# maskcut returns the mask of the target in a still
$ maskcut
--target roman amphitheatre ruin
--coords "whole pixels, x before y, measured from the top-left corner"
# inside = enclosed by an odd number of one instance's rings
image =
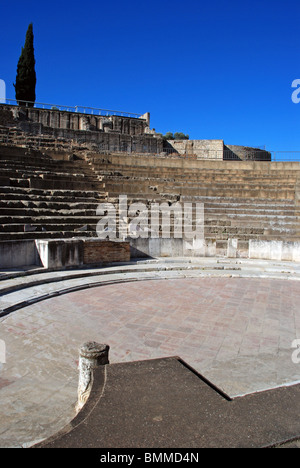
[[[1,343],[5,345],[5,359],[0,360],[0,447],[57,446],[80,446],[81,442],[99,447],[148,447],[150,442],[160,447],[241,446],[279,446],[286,443],[297,445],[300,435],[299,414],[300,370],[296,342],[300,335],[299,293],[300,263],[300,166],[298,162],[274,162],[268,150],[237,145],[221,140],[165,140],[150,127],[150,113],[140,115],[80,108],[34,107],[0,104],[0,219],[0,302]],[[109,364],[99,367],[87,408],[75,415],[78,380],[78,351],[83,343],[92,341],[109,345]],[[170,206],[170,235],[164,235],[161,212],[156,219],[155,234],[150,229],[130,238],[126,229],[129,220],[118,211],[120,196],[126,196],[126,206],[141,207]],[[197,240],[175,235],[173,204],[192,206],[189,229],[196,229],[195,205],[203,206],[202,238]],[[116,237],[100,238],[97,234],[100,207],[116,206]],[[93,413],[102,420],[101,433],[89,430],[87,440],[83,427],[94,427]]]

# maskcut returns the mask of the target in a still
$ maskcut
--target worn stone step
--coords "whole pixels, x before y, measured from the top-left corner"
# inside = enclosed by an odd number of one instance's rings
[[[59,182],[63,181],[67,183],[71,182],[76,183],[85,183],[86,187],[91,186],[95,186],[100,185],[99,181],[92,179],[81,174],[55,173],[48,172],[42,171],[37,171],[34,173],[29,172],[26,170],[19,170],[15,171],[0,169],[1,177],[6,177],[10,179],[18,178],[22,179],[37,180],[41,179],[42,181]]]
[[[95,173],[103,175],[108,182],[127,180],[130,181],[145,181],[156,182],[161,185],[167,182],[178,184],[185,183],[192,185],[197,185],[206,181],[216,183],[214,184],[231,183],[246,183],[250,184],[257,183],[279,183],[283,181],[292,184],[298,179],[294,172],[293,175],[286,174],[285,171],[279,173],[269,174],[247,174],[244,176],[239,173],[236,176],[224,174],[224,173],[217,177],[215,174],[206,174],[201,171],[194,171],[193,173],[187,174],[181,172],[174,174],[170,170],[163,175],[161,169],[157,174],[147,175],[143,175],[139,173],[138,168],[128,172],[121,171],[117,169],[110,168],[110,170],[92,171]]]
[[[209,206],[218,206],[225,205],[229,207],[233,207],[236,206],[241,208],[254,205],[254,201],[252,197],[245,198],[241,200],[239,197],[235,197],[227,196],[225,197],[217,195],[218,196],[192,196],[194,197],[186,196],[182,196],[180,200],[183,202],[201,202],[206,204]],[[270,199],[263,197],[257,197],[255,200],[255,206],[264,206],[268,205],[272,206],[294,206],[294,200],[286,199]]]
[[[68,217],[64,215],[58,216],[59,215],[53,216],[25,216],[21,217],[21,216],[12,217],[0,216],[0,224],[10,226],[14,224],[22,224],[22,225],[31,223],[32,224],[55,224],[53,223],[61,224],[65,223],[74,224],[95,224],[99,221],[100,217],[95,215],[91,216],[76,216],[69,213]]]
[[[17,164],[8,162],[3,165],[3,161],[0,161],[0,170],[7,175],[20,173],[32,176],[36,175],[53,176],[63,176],[72,178],[73,177],[83,177],[91,181],[97,182],[99,179],[94,173],[86,170],[85,168],[76,166],[70,167],[71,166],[66,167],[55,164],[42,164],[38,165],[35,163],[28,163],[28,161],[21,162]]]
[[[63,238],[86,237],[97,237],[96,232],[92,231],[79,232],[71,231],[64,231],[58,232],[60,231],[52,232],[46,231],[44,232],[20,232],[12,233],[0,232],[0,241],[7,240],[19,240],[42,239],[52,238],[58,239]]]
[[[26,187],[20,187],[2,186],[0,189],[0,193],[1,199],[10,199],[10,197],[15,197],[19,199],[23,197],[31,198],[38,197],[47,199],[52,198],[58,197],[59,198],[64,197],[72,199],[73,198],[82,198],[84,202],[84,200],[97,199],[103,195],[104,191],[92,190],[86,190],[54,189],[38,189]]]
[[[214,178],[224,176],[228,178],[257,177],[265,178],[270,177],[280,177],[279,172],[284,171],[284,175],[291,178],[295,178],[295,171],[289,167],[284,168],[281,166],[278,170],[275,165],[271,166],[269,165],[262,168],[258,166],[254,169],[251,164],[247,169],[241,167],[234,169],[235,168],[226,169],[226,164],[223,163],[223,169],[214,165],[210,168],[205,167],[205,163],[201,168],[201,163],[197,167],[189,168],[185,166],[174,167],[170,166],[157,166],[127,165],[111,161],[108,163],[100,158],[99,160],[95,159],[91,160],[91,167],[93,167],[95,171],[106,171],[108,174],[113,171],[117,171],[123,175],[131,175],[143,177],[156,177],[160,178],[166,174],[170,177],[174,176],[178,177],[205,178],[209,177]]]
[[[293,204],[287,206],[281,205],[277,205],[273,206],[267,203],[264,205],[259,205],[245,206],[243,208],[242,204],[234,207],[223,204],[219,204],[215,206],[211,206],[210,204],[204,204],[205,209],[206,213],[212,214],[217,213],[229,215],[239,215],[255,213],[265,215],[271,214],[282,215],[300,215],[300,209],[295,208]]]
[[[245,214],[224,214],[220,213],[214,214],[210,214],[205,210],[205,219],[211,222],[216,221],[220,222],[224,220],[231,223],[240,222],[250,223],[248,222],[257,222],[262,221],[270,223],[270,222],[285,223],[299,223],[299,219],[298,216],[278,215],[277,213],[269,214],[257,214],[253,213]]]
[[[71,207],[66,204],[63,208],[58,206],[54,206],[58,204],[53,203],[53,208],[40,208],[36,207],[36,204],[33,204],[34,207],[10,208],[2,208],[0,201],[1,216],[9,216],[13,218],[18,216],[27,217],[35,217],[39,216],[43,217],[47,216],[51,217],[56,216],[66,216],[71,214],[78,217],[91,216],[95,215],[98,205],[96,203],[94,207],[88,206],[84,206],[84,208],[77,208]]]
[[[0,225],[0,232],[5,233],[28,232],[43,232],[41,231],[50,232],[69,232],[78,230],[82,229],[83,235],[87,230],[87,232],[96,231],[96,224],[87,224],[87,220],[83,220],[79,223],[69,223],[68,224],[66,220],[62,220],[62,222],[53,224],[49,222],[47,223],[41,223],[35,222],[26,224],[27,228],[25,230],[24,224],[18,224]]]

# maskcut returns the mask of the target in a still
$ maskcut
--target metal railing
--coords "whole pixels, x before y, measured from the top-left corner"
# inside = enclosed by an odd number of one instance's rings
[[[300,151],[271,151],[272,157],[272,161],[277,162],[300,162]]]
[[[11,99],[6,99],[6,105],[26,107],[31,107],[41,109],[55,110],[76,113],[80,113],[90,115],[109,116],[113,115],[134,118],[142,118],[143,114],[134,113],[122,111],[113,110],[105,109],[83,106],[69,106],[54,104],[42,103],[36,102],[26,101]]]
[[[249,151],[247,154],[239,155],[230,150],[226,150],[220,149],[219,150],[209,149],[197,150],[196,153],[189,152],[181,153],[172,148],[165,148],[162,150],[166,155],[177,154],[179,157],[187,159],[210,160],[214,160],[223,161],[221,160],[230,161],[271,161],[271,156],[268,152],[260,151]]]

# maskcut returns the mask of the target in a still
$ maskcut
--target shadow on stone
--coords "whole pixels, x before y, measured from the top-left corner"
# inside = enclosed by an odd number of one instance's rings
[[[121,448],[183,448],[187,447],[208,448],[245,448],[274,447],[300,437],[300,385],[276,388],[272,390],[251,394],[231,400],[203,377],[195,374],[188,365],[176,357],[100,366],[95,369],[93,385],[87,402],[69,426],[53,437],[34,446],[34,448]]]

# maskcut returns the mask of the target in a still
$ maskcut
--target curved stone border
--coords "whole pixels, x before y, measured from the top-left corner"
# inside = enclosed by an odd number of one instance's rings
[[[17,290],[11,295],[11,299],[16,298],[19,293],[19,302],[25,302],[25,299],[30,301],[30,303],[48,298],[50,293],[57,296],[74,290],[78,290],[96,286],[100,283],[100,285],[115,284],[125,282],[142,281],[148,278],[153,279],[197,278],[201,284],[201,278],[211,278],[213,282],[215,278],[232,278],[232,282],[236,278],[240,278],[244,277],[256,279],[262,276],[266,278],[272,276],[274,279],[299,280],[299,265],[291,265],[267,262],[236,262],[231,263],[225,262],[221,259],[217,260],[213,258],[210,262],[193,264],[188,262],[182,263],[170,260],[165,260],[161,259],[153,262],[148,267],[144,264],[139,268],[135,265],[131,265],[126,268],[123,266],[127,273],[117,274],[121,267],[116,267],[105,271],[101,268],[101,276],[97,275],[97,270],[94,271],[94,276],[89,276],[85,278],[80,277],[72,279],[69,283],[62,280],[65,273],[71,274],[71,272],[58,272],[51,274],[52,283],[36,286],[32,286],[24,289],[24,282],[22,285],[23,289]],[[220,382],[222,378],[215,379],[216,375],[220,375],[221,370],[227,379],[228,371],[233,370],[235,377],[238,375],[238,366],[232,369],[229,364],[225,367],[223,360],[220,365],[211,366],[209,362],[209,372],[204,374],[210,381],[215,382],[221,388]],[[42,282],[42,278],[46,278],[46,274],[43,274],[38,277],[31,277],[30,282],[38,279]],[[251,360],[246,359],[245,365],[247,374]],[[188,362],[190,366],[194,365],[192,361],[188,360],[180,354],[180,356]],[[40,417],[37,410],[35,415],[32,415],[32,418],[36,417],[38,422]],[[135,289],[139,289],[144,285],[137,283]],[[59,281],[55,281],[55,276],[60,273]],[[12,323],[15,319],[13,313],[11,317]],[[237,394],[236,388],[234,390],[233,396]],[[7,317],[8,326],[11,318]],[[6,299],[4,294],[1,299],[1,304],[3,298]],[[6,319],[1,319],[0,321],[4,323]],[[50,291],[50,287],[57,288]],[[273,353],[269,358],[273,360]],[[32,440],[38,438],[33,435]],[[38,295],[34,298],[34,292]],[[52,408],[48,411],[52,414]],[[124,289],[128,288],[125,283]],[[8,399],[10,397],[8,388]],[[99,294],[103,295],[100,289]],[[31,286],[28,281],[27,286]],[[163,281],[161,287],[164,288]],[[255,387],[255,391],[260,387]],[[14,435],[12,440],[16,440]],[[77,273],[81,276],[82,272]],[[295,285],[297,290],[297,282]],[[47,303],[42,308],[46,307]],[[268,378],[266,381],[269,384]],[[86,280],[85,284],[82,283]]]
[[[6,316],[12,312],[41,301],[60,295],[89,288],[121,283],[136,281],[171,279],[179,279],[197,277],[257,278],[287,280],[300,280],[300,264],[284,262],[234,260],[222,259],[199,259],[199,261],[171,259],[164,259],[159,259],[104,268],[72,271],[68,270],[47,272],[40,271],[35,274],[12,276],[7,280],[0,281],[0,293],[3,305],[0,310],[0,318]]]

